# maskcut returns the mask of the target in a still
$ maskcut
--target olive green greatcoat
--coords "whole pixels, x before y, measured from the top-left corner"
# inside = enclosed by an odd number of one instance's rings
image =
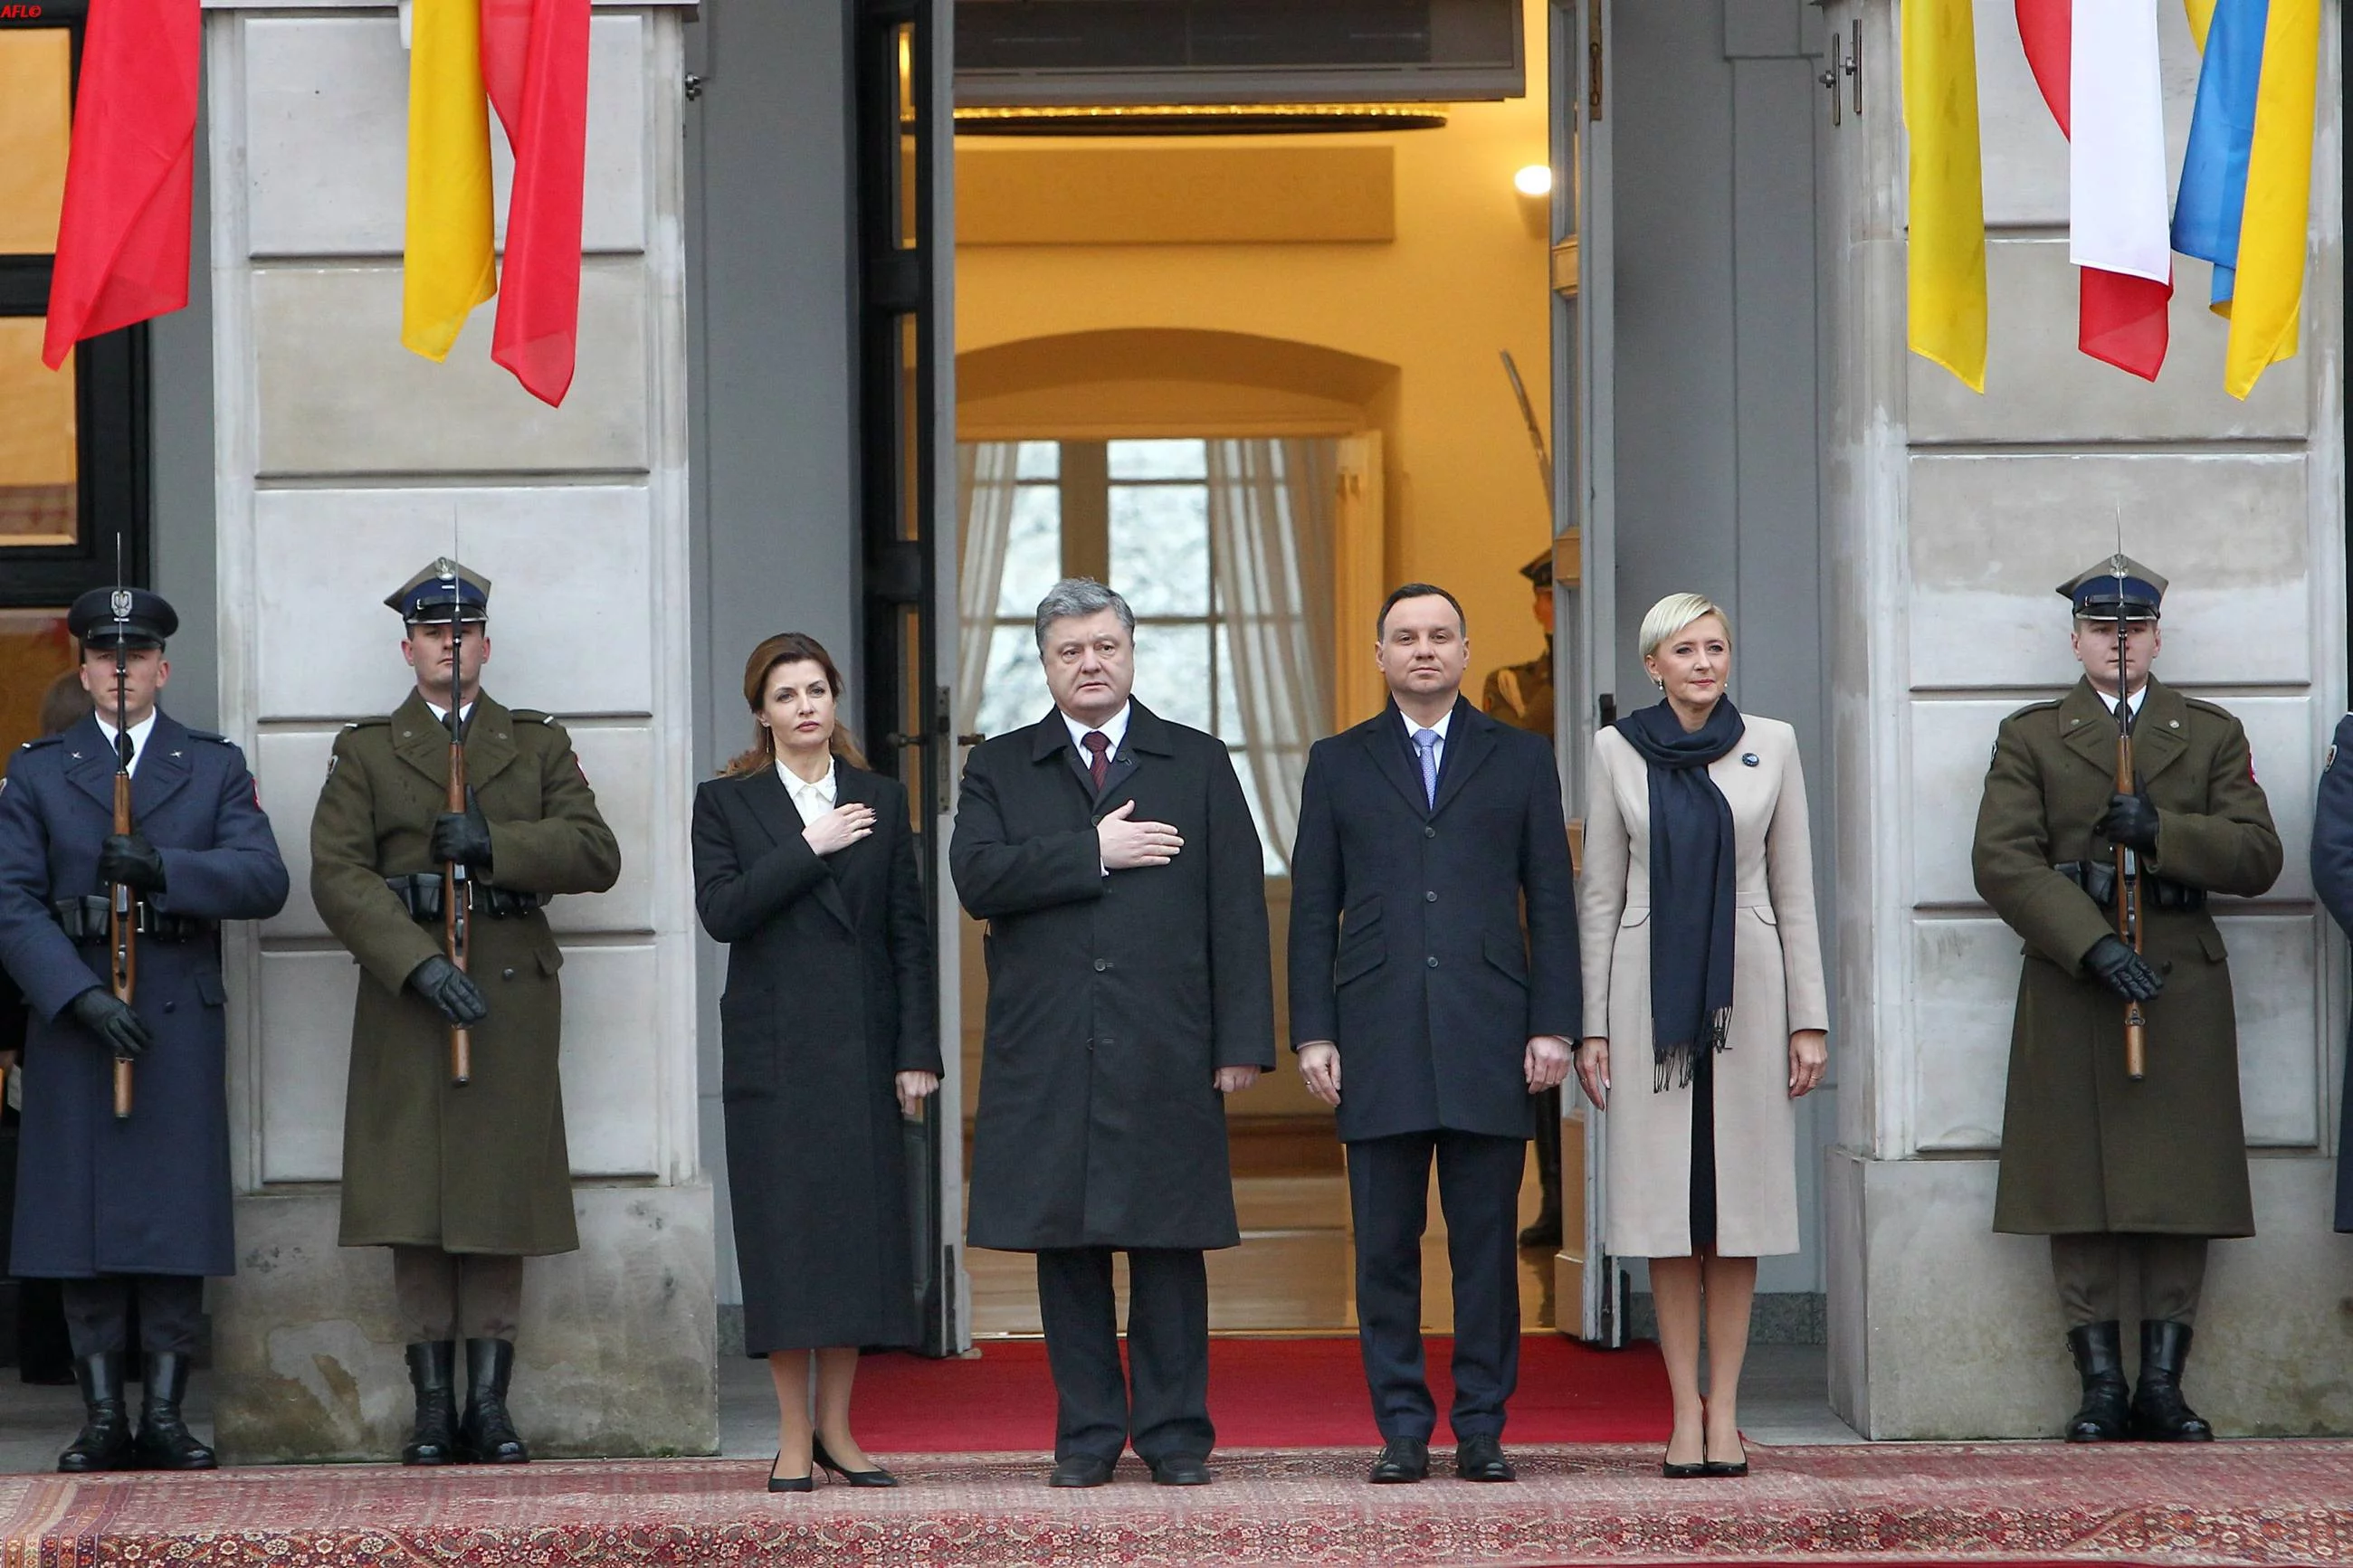
[[[1977,889],[2025,942],[2010,1052],[1994,1229],[2024,1234],[2116,1232],[2236,1237],[2253,1234],[2231,980],[2224,943],[2209,911],[2160,910],[2144,896],[2145,957],[2164,979],[2164,992],[2147,1005],[2147,1077],[2136,1083],[2126,1075],[2122,1000],[2080,966],[2084,954],[2114,928],[2112,915],[2052,867],[2067,861],[2112,859],[2113,846],[2092,826],[2106,811],[2116,767],[2116,724],[2111,711],[2086,680],[2059,701],[2033,704],[2005,720],[1999,731],[1977,822],[1973,860]],[[2254,897],[2269,889],[2282,868],[2282,849],[2241,723],[2219,705],[2187,698],[2152,679],[2134,728],[2137,771],[2160,817],[2158,849],[2142,858],[2145,872],[2221,894]]]
[[[355,1005],[346,1106],[341,1235],[343,1246],[412,1244],[463,1252],[543,1256],[577,1248],[558,1069],[561,954],[543,910],[494,921],[475,911],[469,966],[489,1004],[490,1016],[472,1030],[471,1082],[460,1089],[449,1082],[447,1023],[404,984],[419,963],[442,952],[442,926],[415,921],[383,881],[386,876],[438,870],[427,849],[431,823],[447,806],[449,735],[417,693],[387,719],[351,725],[339,736],[311,827],[311,894],[327,925],[364,969]],[[508,710],[483,695],[472,711],[465,742],[469,781],[490,824],[493,858],[484,880],[502,889],[548,895],[606,890],[617,879],[620,854],[562,726],[542,713]]]

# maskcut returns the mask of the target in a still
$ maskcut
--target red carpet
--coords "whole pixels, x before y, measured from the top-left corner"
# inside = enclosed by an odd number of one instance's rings
[[[1041,1342],[985,1342],[976,1359],[935,1361],[901,1352],[863,1357],[855,1394],[857,1429],[862,1445],[878,1453],[1040,1452],[1052,1448],[1055,1398]],[[1213,1340],[1209,1401],[1221,1448],[1377,1447],[1378,1443],[1356,1340],[1352,1339]],[[1556,1334],[1525,1335],[1505,1438],[1511,1443],[1666,1442],[1672,1414],[1664,1369],[1655,1346],[1646,1342],[1617,1352],[1593,1351]],[[1440,1415],[1435,1442],[1451,1443],[1444,1416],[1453,1389],[1447,1367],[1452,1341],[1433,1337],[1426,1341],[1432,1390]]]
[[[1365,1485],[1365,1450],[1230,1451],[1219,1456],[1217,1485],[1196,1489],[1154,1487],[1133,1461],[1105,1488],[1077,1492],[1045,1488],[1036,1455],[892,1458],[907,1485],[891,1492],[828,1486],[808,1496],[768,1496],[762,1459],[565,1462],[419,1470],[386,1466],[229,1469],[216,1474],[0,1477],[0,1568],[1651,1568],[1662,1564],[2020,1568],[2026,1564],[2243,1568],[2353,1563],[2353,1443],[2253,1441],[2169,1448],[2143,1445],[1882,1445],[1751,1450],[1755,1474],[1742,1481],[1666,1482],[1653,1444],[1519,1447],[1520,1485],[1476,1486],[1441,1476],[1414,1488]]]

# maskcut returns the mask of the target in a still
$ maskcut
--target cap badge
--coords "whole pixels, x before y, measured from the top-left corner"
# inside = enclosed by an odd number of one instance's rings
[[[132,593],[128,588],[117,588],[111,594],[110,605],[113,618],[119,620],[127,619],[131,614],[134,604]]]

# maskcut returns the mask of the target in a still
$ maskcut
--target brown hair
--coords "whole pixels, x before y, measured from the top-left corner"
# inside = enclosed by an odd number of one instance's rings
[[[788,632],[768,637],[755,647],[746,663],[743,688],[747,706],[756,716],[761,709],[769,675],[781,664],[809,661],[818,666],[836,700],[836,721],[828,742],[833,754],[855,768],[866,768],[866,760],[839,713],[845,692],[839,671],[824,647],[807,633]],[[741,776],[776,764],[774,731],[755,718],[754,745],[730,761],[721,771],[724,777]]]

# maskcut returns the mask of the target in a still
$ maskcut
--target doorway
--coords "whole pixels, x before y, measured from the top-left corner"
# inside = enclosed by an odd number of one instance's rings
[[[1280,1009],[1288,910],[1287,854],[1306,746],[1377,712],[1386,697],[1370,656],[1379,598],[1399,581],[1434,580],[1458,594],[1470,617],[1474,701],[1495,671],[1536,668],[1549,689],[1550,605],[1523,569],[1555,557],[1546,465],[1552,438],[1554,215],[1548,10],[1541,3],[1453,5],[1476,25],[1449,37],[1440,5],[1378,6],[1397,33],[1379,61],[1365,25],[1317,32],[1346,7],[1277,5],[1259,11],[1251,42],[1215,32],[1237,8],[1197,6],[1190,52],[1156,71],[1088,63],[1088,5],[1023,7],[1032,33],[1068,21],[1066,69],[1026,57],[1001,27],[960,33],[956,126],[955,312],[962,631],[955,726],[963,741],[1035,722],[1048,707],[1029,616],[1054,576],[1095,575],[1129,596],[1137,613],[1137,697],[1166,716],[1221,736],[1232,750],[1261,835]],[[1345,1169],[1329,1112],[1307,1095],[1281,1048],[1279,1068],[1227,1107],[1244,1245],[1210,1259],[1212,1330],[1236,1333],[1348,1333],[1355,1326]],[[971,1252],[972,1328],[978,1336],[1036,1331],[1029,1258]],[[961,948],[965,1118],[976,1101],[985,990],[978,928],[966,921]],[[1556,1246],[1524,1253],[1525,1321],[1551,1327]],[[1437,1331],[1451,1325],[1441,1224],[1432,1204],[1424,1310]],[[1288,564],[1282,593],[1231,567],[1245,548]],[[1322,50],[1318,92],[1272,85]],[[1269,623],[1308,657],[1270,656]],[[1541,1191],[1533,1173],[1523,1193],[1524,1223],[1536,1220]],[[1574,1168],[1569,1209],[1584,1214]]]

